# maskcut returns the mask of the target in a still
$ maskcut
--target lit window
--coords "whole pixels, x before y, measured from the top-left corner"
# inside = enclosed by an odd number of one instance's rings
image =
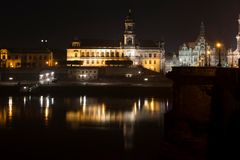
[[[84,52],[81,52],[81,57],[84,57]]]
[[[114,52],[111,52],[111,57],[114,57]]]

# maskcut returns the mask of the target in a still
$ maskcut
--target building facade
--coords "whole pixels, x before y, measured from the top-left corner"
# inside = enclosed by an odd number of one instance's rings
[[[179,52],[179,65],[182,66],[216,66],[217,62],[216,53],[216,49],[207,42],[205,35],[205,28],[203,23],[201,23],[200,32],[200,33],[196,41],[195,42],[185,43],[180,47]]]
[[[83,67],[85,68],[76,68],[68,69],[67,74],[68,74],[68,78],[71,80],[86,81],[97,80],[98,78],[98,69],[93,67],[85,67],[87,68]]]
[[[36,50],[38,49],[32,50],[26,50],[20,49],[22,50],[10,49],[0,49],[0,68],[41,68],[50,67],[54,65],[53,62],[53,53],[50,51],[46,49],[44,50]]]
[[[135,28],[135,23],[133,19],[131,11],[130,10],[128,15],[125,19],[125,23],[124,28],[125,28],[123,36],[123,42],[116,43],[115,41],[110,43],[101,41],[97,41],[90,43],[84,41],[74,40],[71,45],[71,47],[67,49],[67,58],[68,66],[96,67],[117,66],[142,66],[145,68],[158,72],[164,71],[164,66],[165,60],[164,56],[165,52],[164,47],[164,43],[159,42],[147,41],[140,41],[136,39]]]
[[[234,51],[232,51],[231,48],[228,52],[227,58],[227,62],[229,67],[239,67],[240,51],[240,16],[239,14],[238,23],[238,33],[236,37],[237,41],[237,49]]]

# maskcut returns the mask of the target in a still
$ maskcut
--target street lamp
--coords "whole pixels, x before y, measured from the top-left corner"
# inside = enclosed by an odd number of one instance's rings
[[[211,53],[208,49],[207,53],[208,57],[208,65],[210,68],[210,60],[211,62],[210,55]]]
[[[219,67],[223,66],[221,64],[221,55],[220,55],[222,44],[218,42],[217,44],[216,42],[216,46],[218,50],[218,55],[219,61],[217,65]]]

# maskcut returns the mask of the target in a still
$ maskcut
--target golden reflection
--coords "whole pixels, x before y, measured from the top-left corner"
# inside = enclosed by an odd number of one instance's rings
[[[26,97],[25,95],[23,99],[24,107],[26,106]]]
[[[47,106],[44,111],[44,118],[46,122],[48,122],[49,114],[49,108]]]
[[[49,103],[50,99],[49,101],[49,96],[47,96],[46,99],[46,108],[49,108]]]
[[[92,102],[90,98],[88,101],[86,96],[81,96],[79,99],[81,109],[73,111],[68,111],[66,114],[66,121],[72,123],[90,122],[93,123],[103,123],[120,122],[118,123],[127,122],[133,122],[138,121],[145,118],[158,118],[159,115],[161,110],[161,106],[160,102],[153,98],[148,99],[144,99],[144,104],[141,104],[141,100],[140,99],[136,100],[133,104],[132,110],[111,110],[111,108],[107,109],[106,104],[107,103],[98,104],[98,102],[93,101]]]
[[[1,109],[0,112],[0,127],[4,127],[6,125],[7,121],[7,113],[6,109]]]
[[[8,101],[8,105],[9,109],[8,111],[8,115],[10,122],[12,120],[13,112],[13,105],[12,107],[13,104],[12,97],[9,97]]]
[[[43,116],[45,123],[46,127],[48,125],[51,114],[51,110],[50,105],[54,104],[54,98],[49,99],[51,98],[48,96],[46,97],[40,96],[39,101],[40,101],[41,113]]]
[[[161,110],[161,104],[158,100],[157,102],[154,98],[151,98],[151,100],[147,99],[144,100],[144,104],[143,109],[147,111],[154,112],[160,112]]]

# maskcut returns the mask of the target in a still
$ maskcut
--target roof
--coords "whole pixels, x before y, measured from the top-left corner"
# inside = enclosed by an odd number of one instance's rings
[[[196,45],[196,43],[194,42],[188,42],[187,45],[189,48],[194,48]]]
[[[48,54],[51,52],[49,49],[17,49],[13,48],[15,49],[11,48],[13,49],[6,49],[11,53],[26,54],[32,53],[31,54],[33,53],[34,54],[45,54],[43,53]]]
[[[150,40],[138,40],[138,44],[140,48],[159,48],[159,47],[161,43],[162,42]]]
[[[82,39],[84,40],[80,40],[80,48],[113,48],[120,47],[120,41],[109,40],[95,39]],[[72,49],[72,46],[71,47]]]

